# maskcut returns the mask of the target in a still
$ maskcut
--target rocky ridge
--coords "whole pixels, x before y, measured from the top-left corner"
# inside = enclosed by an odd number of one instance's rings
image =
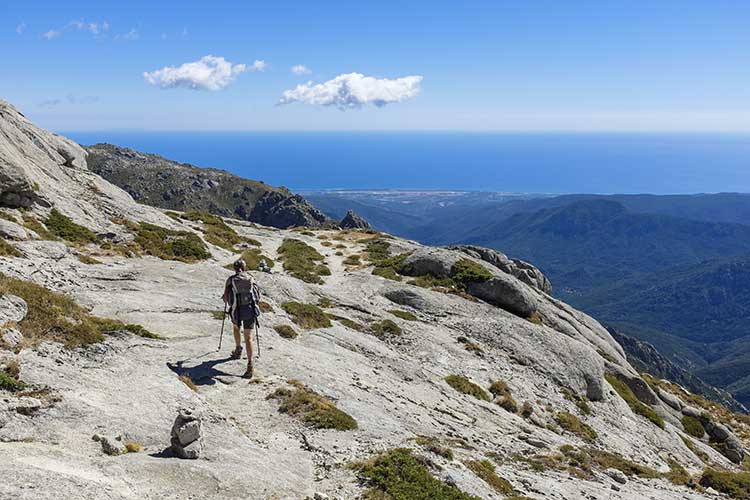
[[[545,498],[693,499],[716,498],[719,484],[706,469],[737,472],[750,427],[731,414],[709,414],[691,394],[658,380],[644,379],[627,361],[622,348],[596,320],[549,296],[547,279],[532,266],[508,261],[480,248],[433,248],[369,231],[275,229],[239,220],[211,221],[213,230],[227,226],[238,242],[219,245],[209,242],[206,216],[170,214],[136,203],[127,193],[87,170],[85,151],[53,134],[43,132],[5,104],[0,119],[0,166],[3,172],[0,193],[7,193],[0,212],[15,234],[2,240],[17,253],[0,256],[0,298],[6,306],[0,324],[4,338],[0,365],[6,385],[0,391],[0,497],[25,499],[236,498],[358,498],[371,488],[386,493],[390,485],[368,476],[369,466],[399,459],[428,475],[419,477],[443,498]],[[239,378],[245,361],[228,358],[231,341],[225,338],[225,352],[215,352],[221,323],[219,296],[231,261],[247,253],[276,263],[269,273],[254,273],[264,293],[261,348],[254,381]],[[99,339],[72,347],[50,336],[31,342],[27,330],[36,305],[7,289],[12,278],[73,297],[92,314],[144,327],[160,336],[143,336],[115,326]],[[143,233],[145,223],[173,230],[165,239],[199,240],[208,253],[156,255]],[[94,235],[85,241],[50,236],[52,209]],[[128,452],[109,456],[91,436],[118,436]],[[200,459],[183,461],[171,451],[182,435],[181,447],[199,443]],[[315,262],[316,280],[294,278],[306,258]],[[142,253],[108,252],[112,244],[144,249]],[[190,438],[193,415],[200,415],[199,440]],[[325,410],[328,420],[318,420],[310,408]],[[37,217],[33,230],[23,224],[28,216]],[[408,463],[410,455],[426,457]]]

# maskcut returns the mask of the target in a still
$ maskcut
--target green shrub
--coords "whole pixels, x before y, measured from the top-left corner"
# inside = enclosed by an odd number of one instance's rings
[[[280,257],[283,262],[284,268],[290,275],[303,281],[310,283],[319,284],[323,283],[321,276],[325,276],[330,275],[330,270],[323,262],[325,257],[317,252],[314,248],[299,240],[295,239],[285,239],[282,243],[278,250]]]
[[[396,281],[401,281],[402,277],[391,267],[377,267],[373,268],[372,274],[378,276],[391,280]]]
[[[346,327],[359,332],[364,332],[368,329],[365,326],[348,318],[338,317],[332,318]]]
[[[452,374],[445,377],[444,379],[451,387],[460,392],[484,401],[490,401],[491,399],[488,393],[482,388],[465,377],[458,375]]]
[[[291,316],[292,321],[301,327],[307,330],[318,328],[326,328],[332,326],[329,317],[318,306],[296,302],[289,302],[282,304],[282,309]]]
[[[235,246],[247,240],[242,237],[232,228],[226,224],[222,218],[205,212],[189,211],[180,217],[184,219],[193,221],[202,222],[202,230],[205,236],[205,240],[212,244],[233,252]]]
[[[438,438],[427,436],[417,436],[413,441],[428,451],[449,460],[453,460],[454,456],[453,452],[450,448],[442,446]]]
[[[708,468],[703,473],[698,483],[705,488],[712,488],[733,498],[744,499],[750,498],[750,473],[746,472],[734,472],[724,471]]]
[[[382,238],[376,238],[366,243],[366,256],[368,261],[375,266],[371,274],[395,281],[401,281],[402,278],[398,271],[406,258],[411,253],[405,253],[393,256],[390,255],[390,243],[386,240]]]
[[[511,391],[508,385],[504,381],[500,380],[495,380],[490,384],[489,390],[492,395],[496,397],[511,396]]]
[[[52,209],[48,217],[45,222],[47,229],[56,236],[72,243],[89,243],[98,241],[97,235],[86,227],[76,224],[68,217],[61,213],[56,209]]]
[[[394,322],[390,320],[386,319],[381,321],[373,322],[369,327],[371,333],[380,339],[384,339],[390,336],[399,335],[402,333],[402,329]]]
[[[413,314],[407,311],[399,310],[388,310],[389,313],[397,317],[406,321],[416,321],[417,317]]]
[[[480,264],[468,259],[461,259],[454,264],[450,274],[457,287],[464,289],[471,283],[482,282],[486,281],[492,278],[492,274],[485,267]]]
[[[456,284],[452,278],[439,278],[432,275],[425,275],[421,276],[418,276],[407,283],[424,288],[432,289],[437,288],[455,288]]]
[[[297,332],[289,325],[276,325],[272,328],[282,337],[288,339],[293,339],[298,336]]]
[[[633,412],[644,417],[659,427],[664,429],[664,421],[652,408],[639,401],[627,384],[613,375],[607,374],[606,373],[605,378],[625,402],[626,402]]]
[[[555,420],[562,429],[575,435],[586,441],[594,441],[598,436],[595,430],[581,421],[578,417],[568,412],[558,412],[555,417]]]
[[[504,495],[508,495],[514,492],[512,485],[506,480],[497,475],[495,465],[487,460],[471,460],[463,462],[470,470],[487,484],[495,491]]]
[[[19,392],[24,390],[28,387],[25,383],[13,377],[9,374],[3,371],[0,371],[0,390],[11,392]]]
[[[34,217],[30,215],[23,215],[23,222],[24,220],[23,226],[37,233],[42,240],[52,240],[56,239],[55,235],[50,232],[43,224]]]
[[[311,427],[319,429],[333,429],[343,431],[358,429],[358,425],[355,419],[335,406],[332,402],[300,383],[294,382],[294,389],[280,388],[266,398],[280,401],[279,411],[290,415],[300,420]]]
[[[353,254],[342,260],[343,264],[347,265],[356,266],[361,264],[360,259],[360,255],[358,254]]]
[[[145,253],[166,260],[175,260],[189,263],[210,258],[211,256],[204,243],[198,235],[188,231],[175,231],[151,224],[143,222],[138,225],[135,241]]]
[[[363,498],[370,500],[480,500],[479,498],[465,493],[435,478],[426,467],[423,461],[414,456],[410,449],[400,448],[388,451],[371,460],[353,465],[358,476],[369,488]]]
[[[14,246],[3,239],[0,239],[0,256],[15,257],[20,257],[24,255],[14,247]]]
[[[682,416],[681,422],[683,425],[685,432],[690,435],[699,439],[703,437],[705,433],[704,428],[700,420],[694,417],[690,416]]]
[[[365,247],[365,251],[367,252],[367,257],[369,261],[377,265],[377,264],[390,258],[390,243],[383,239],[376,238],[368,242]]]
[[[146,338],[163,340],[163,337],[150,331],[138,324],[127,324],[119,320],[106,318],[102,318],[94,316],[90,316],[90,319],[96,327],[100,333],[108,333],[122,331],[126,331],[131,333],[140,337]]]

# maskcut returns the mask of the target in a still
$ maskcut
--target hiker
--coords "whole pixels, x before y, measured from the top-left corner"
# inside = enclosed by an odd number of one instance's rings
[[[259,307],[260,297],[259,289],[253,278],[247,271],[245,260],[240,259],[233,263],[235,274],[229,277],[226,282],[223,298],[228,310],[233,326],[233,331],[236,348],[231,353],[231,359],[240,359],[242,355],[242,348],[240,334],[240,329],[244,329],[244,337],[248,360],[247,369],[243,376],[245,378],[252,378],[253,372],[253,355],[252,332],[253,327],[257,326],[260,313]]]

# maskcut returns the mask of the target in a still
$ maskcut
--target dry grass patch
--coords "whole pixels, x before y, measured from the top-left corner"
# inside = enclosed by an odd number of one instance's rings
[[[407,311],[399,310],[388,310],[387,312],[403,320],[408,321],[417,321],[417,317],[413,314]]]
[[[78,254],[77,257],[80,262],[84,264],[91,265],[102,264],[102,262],[93,257],[94,256],[83,254]]]
[[[355,419],[335,406],[331,401],[318,394],[311,389],[296,381],[291,381],[293,389],[281,388],[268,395],[267,399],[280,401],[279,412],[288,414],[300,420],[311,427],[319,429],[333,429],[341,431],[354,430],[359,427]]]
[[[269,268],[273,268],[275,265],[274,261],[269,257],[263,254],[261,250],[256,248],[248,248],[243,251],[239,258],[245,261],[248,270],[256,271],[260,269],[260,264],[263,260]],[[232,262],[224,266],[226,269],[233,270],[234,259]]]
[[[374,322],[369,325],[369,332],[380,339],[385,339],[394,336],[398,336],[402,334],[402,329],[394,322],[391,320],[386,319]]]
[[[0,239],[0,256],[11,257],[21,257],[24,255],[11,244],[4,239]]]
[[[485,401],[490,401],[491,399],[488,393],[480,386],[472,382],[468,378],[458,375],[452,374],[445,377],[444,379],[451,387],[459,392],[469,395],[477,399]]]
[[[291,326],[287,325],[276,325],[272,328],[283,338],[289,339],[293,339],[298,336],[297,332]]]
[[[470,470],[487,484],[495,491],[504,495],[511,495],[514,491],[512,485],[506,480],[497,475],[495,465],[491,462],[487,460],[471,460],[463,462]]]
[[[48,230],[41,222],[31,215],[23,215],[23,226],[37,233],[42,240],[52,240],[56,239],[55,235]]]
[[[438,438],[430,436],[421,436],[421,435],[414,438],[414,442],[426,450],[434,454],[442,457],[448,460],[453,460],[454,456],[453,451],[448,447],[442,446]]]
[[[568,412],[558,412],[555,417],[555,420],[560,427],[564,430],[579,437],[585,441],[591,442],[597,439],[598,436],[595,430],[581,421],[578,417]]]
[[[709,468],[705,470],[699,480],[699,484],[705,488],[712,488],[717,491],[733,498],[744,499],[750,498],[750,473],[744,472],[735,472],[723,471]]]
[[[188,388],[195,392],[198,392],[198,388],[190,376],[191,375],[184,373],[186,374],[183,374],[178,377],[180,381],[184,383]]]
[[[137,442],[130,440],[129,440],[124,443],[127,453],[138,453],[142,451],[143,449],[142,445],[141,445]]]

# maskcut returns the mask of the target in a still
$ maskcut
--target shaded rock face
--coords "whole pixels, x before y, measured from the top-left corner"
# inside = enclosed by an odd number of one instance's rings
[[[526,318],[530,317],[537,309],[537,302],[534,296],[522,287],[519,287],[511,278],[502,275],[498,275],[486,281],[471,283],[467,289],[468,293],[489,303],[497,306],[519,316]]]
[[[483,247],[468,245],[449,246],[448,248],[462,252],[484,261],[490,264],[504,272],[511,275],[530,286],[549,294],[552,292],[552,287],[550,282],[544,274],[534,266],[519,259],[510,259],[504,254],[495,250]]]
[[[183,211],[194,210],[205,211],[225,217],[234,217],[278,228],[297,226],[316,227],[331,221],[323,214],[313,207],[301,196],[291,194],[286,188],[275,188],[262,182],[241,178],[223,170],[204,168],[172,161],[157,155],[141,153],[137,151],[108,144],[98,144],[88,148],[88,165],[91,170],[116,185],[124,189],[137,201],[157,207]]]
[[[268,191],[259,198],[249,214],[237,214],[248,220],[272,227],[285,228],[301,226],[312,227],[319,227],[329,222],[328,217],[312,206],[300,195],[291,195],[287,193],[278,191]]]
[[[338,224],[341,229],[371,229],[370,224],[363,218],[358,215],[353,211],[349,210],[343,219]]]

